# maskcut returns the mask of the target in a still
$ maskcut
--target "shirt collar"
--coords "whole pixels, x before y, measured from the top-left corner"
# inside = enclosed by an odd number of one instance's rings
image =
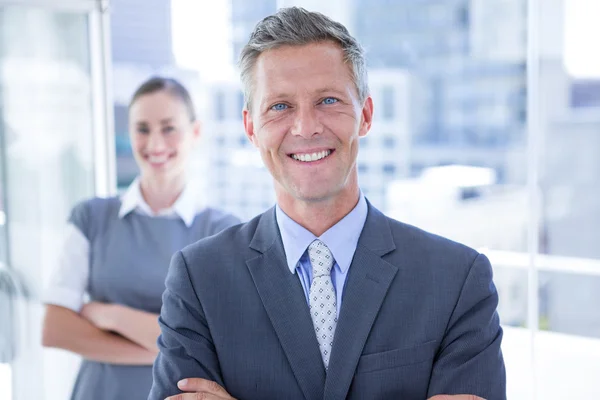
[[[330,250],[341,271],[346,273],[351,263],[361,233],[365,223],[368,211],[366,200],[361,193],[357,204],[354,209],[341,220],[329,229],[318,238],[324,242]],[[308,247],[317,237],[305,228],[293,220],[277,205],[276,208],[276,217],[280,232],[284,248],[289,269],[291,273],[295,273],[296,268],[300,259],[303,255]]]
[[[184,189],[173,205],[169,208],[161,210],[155,213],[151,209],[142,196],[139,178],[136,178],[121,197],[121,206],[119,210],[119,218],[123,218],[131,212],[135,210],[139,210],[144,214],[151,216],[160,216],[175,215],[182,219],[186,226],[191,227],[196,215],[204,206],[198,201],[197,191],[194,184],[190,182],[186,185]]]

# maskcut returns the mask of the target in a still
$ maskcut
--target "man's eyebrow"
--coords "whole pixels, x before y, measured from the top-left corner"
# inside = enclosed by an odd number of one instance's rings
[[[292,94],[289,92],[275,92],[271,93],[267,93],[264,97],[266,103],[272,101],[279,99],[292,97]]]
[[[273,93],[267,93],[264,97],[263,103],[270,103],[282,99],[288,98],[294,95],[290,92],[275,92]],[[331,87],[325,87],[315,91],[316,94],[321,95],[327,93],[334,93],[343,96],[347,94],[345,91]]]
[[[346,94],[344,91],[334,88],[330,87],[326,87],[326,88],[319,89],[317,92],[318,94],[329,93],[336,93],[341,95],[345,95]]]

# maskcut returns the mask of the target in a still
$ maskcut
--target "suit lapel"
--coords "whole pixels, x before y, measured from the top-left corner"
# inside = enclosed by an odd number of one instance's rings
[[[276,222],[274,209],[262,215],[250,247],[262,253],[258,256],[247,260],[247,264],[261,299],[297,381],[307,400],[323,399],[323,390],[325,383],[325,372],[305,297],[300,281],[295,274],[291,274],[288,268],[283,247]]]
[[[324,400],[345,400],[352,381],[358,361],[362,353],[365,343],[392,281],[399,269],[380,258],[395,248],[387,218],[369,204],[369,213],[354,256],[345,285],[340,315],[337,326],[325,385]]]

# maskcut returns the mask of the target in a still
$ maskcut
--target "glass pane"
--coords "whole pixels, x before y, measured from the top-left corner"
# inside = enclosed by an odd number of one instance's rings
[[[12,379],[11,368],[9,364],[0,364],[0,398],[3,399],[8,399],[8,400],[12,399]]]
[[[539,318],[541,331],[536,340],[536,359],[538,399],[577,399],[600,398],[600,390],[595,382],[600,373],[600,314],[597,309],[600,299],[600,205],[598,198],[600,191],[600,159],[598,151],[600,143],[600,64],[596,53],[591,51],[600,32],[597,21],[600,3],[578,0],[540,2],[540,76],[541,122],[544,129],[540,134],[541,150],[539,185],[542,203],[540,227],[540,255],[536,260],[539,270]]]
[[[4,157],[1,150],[0,153],[0,265],[4,264],[6,266],[8,262],[8,251],[7,247],[8,245],[6,229],[6,219],[5,192],[3,179],[4,175]],[[3,141],[3,133],[0,128],[0,149],[6,148]]]
[[[505,326],[502,347],[503,354],[507,370],[507,399],[514,400],[530,400],[534,399],[533,394],[533,385],[532,385],[534,373],[531,360],[532,346],[531,334],[529,330],[510,326]],[[546,399],[542,396],[541,399]]]
[[[544,330],[535,335],[535,369],[537,381],[536,385],[537,389],[536,398],[546,400],[572,399],[577,400],[596,399],[600,398],[600,390],[596,382],[600,373],[600,339],[554,332]],[[571,300],[563,297],[562,300],[564,304],[569,304]],[[559,282],[563,276],[553,276]],[[580,281],[584,281],[587,277],[581,277]],[[577,288],[571,292],[578,292]]]
[[[92,104],[88,26],[87,15],[16,6],[0,7],[0,131],[3,136],[4,177],[0,185],[4,190],[10,260],[9,265],[18,273],[27,289],[28,300],[17,308],[16,328],[20,332],[16,358],[12,364],[13,398],[19,400],[34,398],[68,398],[70,388],[63,375],[72,368],[73,360],[64,358],[56,351],[43,351],[41,347],[41,320],[43,308],[40,302],[41,291],[57,257],[57,252],[69,211],[75,202],[94,193],[93,162]]]
[[[551,46],[551,38],[544,38],[546,45],[542,46],[541,77],[542,97],[546,100],[543,106],[543,122],[547,129],[543,133],[545,146],[542,160],[540,185],[543,198],[542,241],[541,251],[547,255],[573,257],[562,264],[551,257],[547,260],[567,273],[579,265],[595,269],[600,267],[600,247],[597,242],[600,235],[600,203],[597,198],[600,193],[600,158],[597,153],[600,145],[600,68],[594,54],[587,51],[593,32],[598,32],[597,21],[589,16],[600,9],[595,3],[574,0],[564,3],[565,13],[561,13],[563,6],[554,11],[550,4],[544,4],[541,15],[548,15],[543,21],[548,26],[546,30],[560,30],[564,35],[564,53],[558,45]],[[548,321],[550,330],[579,335],[600,338],[600,318],[596,305],[600,300],[600,278],[585,275],[573,276],[558,273],[541,276],[540,283],[548,287],[548,305],[541,310]]]
[[[527,329],[528,301],[528,273],[527,269],[529,262],[528,254],[524,252],[514,252],[495,250],[489,250],[485,252],[489,257],[494,269],[494,281],[499,291],[499,303],[498,310],[503,324],[504,334],[502,345],[502,349],[505,360],[507,377],[507,399],[528,400],[533,399],[533,388],[532,349],[531,332]]]
[[[469,6],[462,2],[366,1],[340,2],[322,2],[311,0],[259,1],[249,11],[242,1],[232,1],[230,22],[235,29],[232,60],[236,60],[241,46],[258,20],[273,12],[276,6],[296,5],[323,12],[345,23],[368,50],[370,85],[376,108],[376,116],[373,128],[361,149],[359,160],[361,188],[373,204],[394,217],[474,246],[497,250],[526,251],[527,207],[525,148],[526,87],[525,64],[525,8],[520,2],[472,1]],[[208,89],[213,109],[208,111],[210,130],[211,164],[214,168],[209,185],[213,202],[244,217],[252,217],[272,204],[270,177],[253,150],[238,142],[237,138],[243,137],[242,125],[229,115],[240,116],[235,99],[239,94],[239,86],[234,83],[215,83]],[[511,32],[510,36],[496,33]]]
[[[5,282],[8,278],[8,245],[6,229],[6,215],[4,181],[4,158],[2,149],[5,148],[2,129],[0,127],[0,320],[5,321],[8,316],[3,314],[10,312],[4,303],[8,303],[8,298],[7,296],[8,288]],[[8,340],[4,336],[9,335],[8,330],[4,329],[0,329],[0,399],[12,399],[12,373],[9,358]],[[9,325],[8,329],[12,329]]]

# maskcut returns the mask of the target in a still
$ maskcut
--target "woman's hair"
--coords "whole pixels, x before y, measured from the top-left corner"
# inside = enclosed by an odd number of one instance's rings
[[[191,121],[195,121],[196,119],[194,106],[188,91],[182,84],[173,78],[157,77],[152,77],[140,85],[133,95],[129,104],[129,108],[141,97],[145,95],[161,91],[165,91],[183,102],[189,115]]]

